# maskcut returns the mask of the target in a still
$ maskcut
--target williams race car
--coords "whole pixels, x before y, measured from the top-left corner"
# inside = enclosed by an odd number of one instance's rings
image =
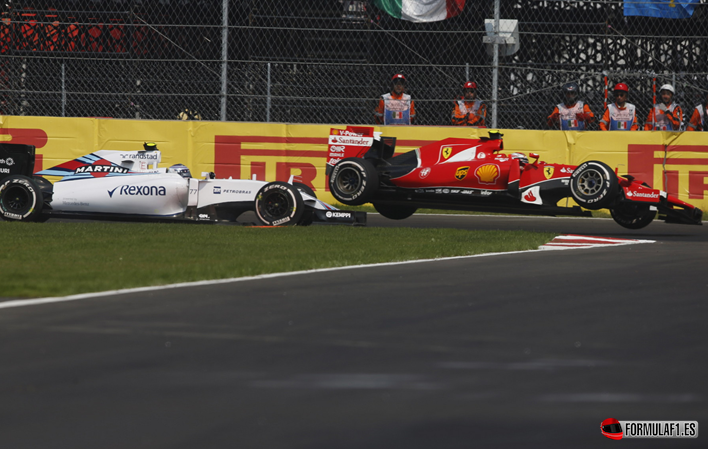
[[[371,127],[347,127],[346,131],[334,128],[330,131],[327,170],[331,194],[343,204],[358,205],[370,202],[382,216],[392,219],[405,219],[421,208],[465,210],[543,215],[590,216],[589,210],[609,209],[614,220],[624,228],[637,229],[647,226],[657,215],[668,223],[701,224],[702,211],[695,207],[628,175],[618,176],[605,162],[589,161],[577,166],[541,162],[538,154],[530,153],[531,163],[524,153],[504,154],[502,135],[497,131],[490,131],[489,136],[478,139],[449,138],[394,156],[396,138],[383,137]],[[563,198],[572,198],[579,206],[558,206]]]
[[[0,217],[6,220],[25,221],[45,221],[51,218],[77,218],[147,221],[234,222],[245,211],[255,211],[258,221],[264,226],[307,225],[312,223],[364,225],[366,221],[366,212],[342,211],[317,199],[312,189],[304,184],[253,180],[215,179],[214,173],[204,173],[206,179],[193,178],[188,167],[179,164],[166,168],[158,168],[162,153],[152,144],[145,144],[145,149],[138,151],[101,150],[41,171],[34,175],[35,146],[4,143],[0,145]],[[42,176],[57,176],[62,178],[53,184]]]

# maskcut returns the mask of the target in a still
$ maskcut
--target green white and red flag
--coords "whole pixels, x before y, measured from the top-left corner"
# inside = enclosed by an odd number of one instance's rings
[[[460,14],[464,8],[465,0],[374,0],[375,6],[392,16],[399,19],[412,22],[432,22],[445,20]]]

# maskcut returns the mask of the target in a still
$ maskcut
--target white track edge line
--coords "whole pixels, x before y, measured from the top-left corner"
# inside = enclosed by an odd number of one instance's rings
[[[288,272],[273,273],[235,278],[220,279],[178,283],[159,286],[141,287],[71,295],[62,297],[54,297],[19,300],[11,300],[0,303],[0,309],[65,302],[116,295],[157,291],[157,290],[223,284],[301,275],[364,268],[392,266],[409,264],[435,262],[482,257],[540,252],[546,252],[550,250],[560,250],[583,249],[596,247],[619,246],[640,243],[640,241],[632,241],[622,244],[585,246],[581,247],[550,248],[542,246],[535,250],[487,253],[470,255],[430,259],[421,259],[405,261],[355,265]],[[653,241],[648,240],[641,243],[653,243]]]

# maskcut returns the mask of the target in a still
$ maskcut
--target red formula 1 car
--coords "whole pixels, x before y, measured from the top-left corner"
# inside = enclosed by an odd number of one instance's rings
[[[619,176],[604,162],[589,161],[577,166],[542,162],[534,152],[529,155],[531,163],[523,153],[504,154],[502,135],[497,131],[490,131],[487,138],[474,139],[448,138],[394,157],[395,138],[382,137],[370,127],[347,127],[347,130],[331,129],[327,170],[331,192],[338,201],[348,205],[358,205],[371,202],[380,214],[390,219],[405,219],[421,208],[467,210],[544,215],[562,215],[589,216],[589,210],[609,209],[614,220],[624,228],[637,229],[647,226],[657,215],[668,223],[701,224],[702,211],[695,207],[628,175]],[[563,198],[572,198],[579,206],[558,206]]]

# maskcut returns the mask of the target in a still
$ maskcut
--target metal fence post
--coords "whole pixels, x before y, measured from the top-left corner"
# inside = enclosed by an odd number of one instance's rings
[[[223,0],[222,9],[222,41],[221,52],[222,59],[221,82],[221,112],[220,117],[221,121],[226,121],[227,113],[227,87],[228,81],[227,77],[228,57],[228,0]]]

